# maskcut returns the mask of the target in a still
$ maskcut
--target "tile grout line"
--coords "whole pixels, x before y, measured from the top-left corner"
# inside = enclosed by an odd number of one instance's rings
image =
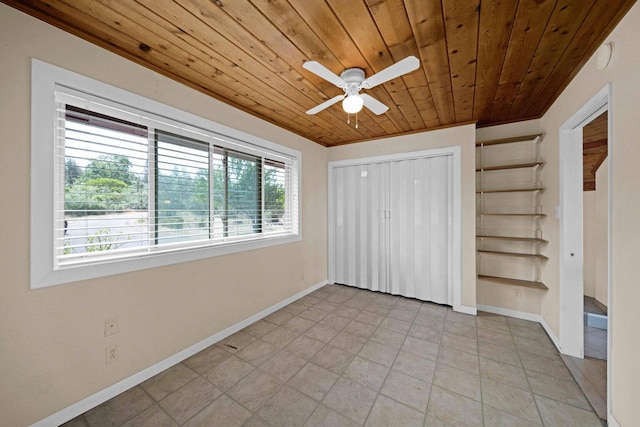
[[[529,374],[528,374],[524,364],[523,364],[520,350],[514,338],[514,334],[512,328],[512,326],[507,319],[507,327],[509,328],[510,334],[512,337],[518,358],[527,382],[528,387],[535,405],[541,425],[545,426],[545,424],[538,402],[535,398],[536,394],[533,391],[529,378]]]

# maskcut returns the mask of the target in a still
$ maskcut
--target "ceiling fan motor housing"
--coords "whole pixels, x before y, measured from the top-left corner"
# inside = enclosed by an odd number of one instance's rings
[[[345,82],[350,83],[354,83],[361,84],[365,79],[365,74],[363,70],[359,68],[349,68],[342,72],[340,76]]]
[[[350,68],[341,73],[340,77],[346,84],[342,87],[347,96],[358,95],[360,90],[362,87],[362,83],[365,79],[365,74],[363,70],[358,68]]]

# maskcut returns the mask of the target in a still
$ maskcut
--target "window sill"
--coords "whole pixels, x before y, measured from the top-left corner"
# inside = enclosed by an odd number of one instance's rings
[[[174,250],[152,253],[148,253],[130,258],[114,260],[107,260],[89,265],[84,264],[72,266],[66,266],[53,270],[49,273],[37,278],[32,277],[31,288],[36,289],[78,281],[160,267],[221,256],[296,242],[301,240],[301,236],[297,234],[277,237],[267,237],[245,241],[240,241],[235,243],[215,244],[193,248],[185,248],[178,251]]]

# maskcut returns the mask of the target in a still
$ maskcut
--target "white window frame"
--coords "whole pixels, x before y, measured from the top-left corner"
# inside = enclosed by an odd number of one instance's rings
[[[295,242],[301,240],[300,211],[301,179],[301,152],[237,130],[147,98],[32,58],[31,106],[31,189],[30,284],[32,289],[152,268]],[[246,148],[266,149],[294,158],[293,173],[298,184],[291,187],[293,191],[287,192],[287,201],[292,207],[292,234],[276,236],[260,236],[254,239],[228,242],[147,254],[143,257],[107,260],[100,263],[61,268],[56,268],[54,243],[55,229],[56,179],[55,160],[56,98],[55,91],[61,87],[110,101],[177,122],[196,129],[201,129],[217,134]]]

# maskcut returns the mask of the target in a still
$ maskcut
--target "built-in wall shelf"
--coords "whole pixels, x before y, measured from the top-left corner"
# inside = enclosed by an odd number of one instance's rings
[[[544,162],[530,162],[528,163],[506,164],[507,165],[484,166],[476,168],[476,172],[485,171],[496,171],[501,170],[518,169],[535,167],[544,165]]]
[[[476,237],[480,239],[488,239],[497,240],[514,241],[523,242],[536,243],[545,244],[549,242],[545,240],[537,238],[515,237],[500,236],[484,235],[477,235]]]
[[[545,260],[549,259],[546,256],[538,254],[512,252],[494,251],[486,250],[478,250],[478,253],[485,254],[505,256],[516,257],[529,258],[541,260]]]
[[[546,217],[546,214],[538,213],[501,213],[483,212],[479,212],[478,215],[487,216],[512,216],[519,217],[517,216],[528,217]]]
[[[478,190],[477,189],[476,194],[487,193],[501,193],[524,192],[531,192],[544,191],[545,189],[541,187],[533,187],[531,188],[525,188],[503,189],[484,189]]]
[[[530,288],[535,289],[548,290],[547,286],[543,283],[539,281],[534,281],[515,279],[495,276],[483,275],[478,275],[478,279],[486,281],[505,285],[518,286]]]
[[[548,288],[541,282],[542,268],[548,258],[540,253],[547,241],[542,238],[542,224],[546,217],[541,204],[542,193],[545,189],[541,179],[541,172],[545,163],[540,157],[539,144],[543,135],[536,134],[523,136],[476,142],[476,194],[477,212],[476,219],[478,280],[514,286],[545,290]]]
[[[476,142],[476,147],[502,144],[518,142],[532,141],[541,139],[543,135],[541,134],[534,134],[530,135],[500,139],[485,141]]]

